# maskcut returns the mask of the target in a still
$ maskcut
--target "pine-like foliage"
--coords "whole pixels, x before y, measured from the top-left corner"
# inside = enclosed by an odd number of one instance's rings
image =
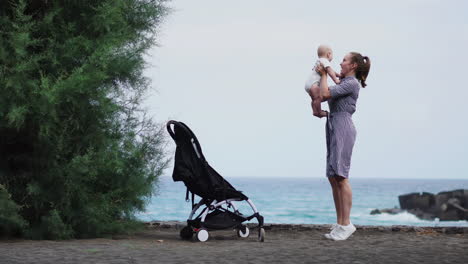
[[[145,112],[141,107],[141,100],[149,86],[148,80],[143,77],[142,72],[145,65],[143,58],[144,52],[155,43],[158,27],[168,10],[163,0],[0,0],[0,183],[11,194],[11,198],[19,207],[19,213],[26,222],[23,233],[31,237],[54,239],[77,237],[92,237],[126,230],[136,211],[144,209],[145,202],[152,193],[155,181],[167,164],[167,157],[164,151],[165,141],[162,127],[146,117]]]
[[[10,236],[21,235],[22,231],[26,224],[22,217],[18,214],[19,206],[11,200],[11,196],[4,187],[5,186],[0,185],[0,236]]]

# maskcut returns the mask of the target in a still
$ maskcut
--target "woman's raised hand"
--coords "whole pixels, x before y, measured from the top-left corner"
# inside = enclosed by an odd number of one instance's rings
[[[318,62],[316,66],[315,65],[315,70],[318,74],[322,75],[326,74],[326,71],[322,64]]]

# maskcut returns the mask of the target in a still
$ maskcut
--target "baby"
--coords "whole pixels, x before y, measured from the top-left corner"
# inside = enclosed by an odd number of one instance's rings
[[[321,105],[320,86],[319,88],[321,78],[320,74],[316,72],[315,68],[318,64],[322,64],[325,69],[330,77],[331,77],[335,84],[339,84],[338,74],[332,69],[330,63],[333,58],[333,53],[330,47],[325,45],[320,45],[317,50],[317,53],[319,58],[316,63],[306,82],[305,87],[306,92],[311,96],[312,100],[311,107],[312,105],[313,115],[318,117],[322,117],[326,116],[326,112],[321,110]]]

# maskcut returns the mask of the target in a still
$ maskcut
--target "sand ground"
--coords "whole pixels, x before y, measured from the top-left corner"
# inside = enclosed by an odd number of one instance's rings
[[[244,239],[238,238],[233,230],[215,231],[211,232],[208,242],[198,242],[195,238],[189,241],[179,239],[179,231],[184,223],[166,222],[152,223],[147,230],[132,235],[118,236],[107,238],[55,241],[9,240],[0,240],[0,264],[51,263],[205,263],[468,263],[468,228],[419,228],[402,226],[398,227],[377,227],[359,226],[357,231],[349,240],[339,242],[327,240],[323,235],[329,227],[325,225],[266,225],[265,243],[257,242],[257,230],[251,227],[251,237]]]

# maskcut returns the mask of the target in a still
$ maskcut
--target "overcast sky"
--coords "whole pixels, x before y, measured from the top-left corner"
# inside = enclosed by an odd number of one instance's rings
[[[319,44],[329,44],[334,52],[333,68],[339,72],[339,63],[347,52],[357,51],[370,57],[372,64],[366,88],[361,89],[356,112],[352,117],[358,132],[349,177],[364,178],[451,178],[468,179],[468,87],[466,83],[468,56],[468,1],[456,0],[329,1],[293,0],[289,1],[245,0],[230,1],[216,0],[173,0],[170,4],[173,10],[164,23],[158,38],[159,46],[149,51],[146,75],[151,79],[153,90],[146,101],[151,115],[160,122],[174,119],[186,123],[197,135],[207,160],[218,172],[227,177],[325,177],[326,146],[324,128],[325,120],[313,117],[308,96],[303,89],[306,78],[316,59],[316,49]]]

